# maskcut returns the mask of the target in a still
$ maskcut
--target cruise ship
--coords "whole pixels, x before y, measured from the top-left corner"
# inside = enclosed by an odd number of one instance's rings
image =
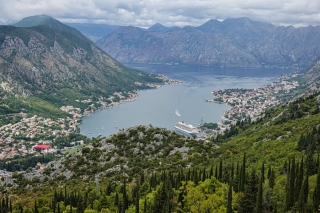
[[[177,132],[184,135],[188,137],[193,137],[193,136],[197,137],[199,133],[199,132],[198,128],[191,125],[192,124],[187,124],[182,121],[178,121],[174,127]]]

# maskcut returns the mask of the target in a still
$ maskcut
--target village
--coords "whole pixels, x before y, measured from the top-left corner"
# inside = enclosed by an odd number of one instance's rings
[[[0,160],[27,156],[28,155],[41,156],[43,152],[48,152],[57,154],[82,144],[84,143],[82,140],[70,142],[71,146],[63,147],[55,145],[53,147],[51,143],[59,137],[62,137],[78,131],[78,126],[81,121],[82,116],[86,115],[105,108],[115,106],[121,103],[135,100],[139,94],[136,90],[125,95],[121,93],[115,93],[106,100],[101,97],[96,103],[89,99],[80,101],[84,103],[89,103],[88,108],[84,110],[71,106],[61,106],[61,110],[67,112],[70,116],[66,118],[53,119],[40,117],[35,115],[29,117],[24,113],[19,114],[22,118],[19,122],[12,124],[10,123],[0,127],[0,145],[1,151],[0,156]],[[206,101],[210,102],[227,103],[231,108],[222,115],[222,122],[217,123],[220,132],[227,128],[229,124],[234,124],[238,121],[249,117],[254,119],[261,115],[265,109],[277,106],[281,103],[277,96],[281,93],[287,93],[292,89],[298,87],[300,83],[291,80],[295,75],[284,75],[277,82],[254,89],[229,89],[216,91],[212,92],[214,98]],[[48,145],[49,146],[45,149],[35,147],[40,144]],[[180,83],[179,81],[171,80],[169,84]]]
[[[8,160],[29,155],[36,156],[40,156],[44,153],[52,153],[56,155],[60,155],[60,153],[68,150],[83,144],[83,140],[69,142],[68,146],[52,145],[55,140],[60,137],[64,137],[79,131],[78,126],[80,124],[82,117],[97,111],[123,103],[133,101],[138,97],[138,91],[134,91],[125,93],[120,92],[116,92],[111,96],[107,98],[99,97],[97,102],[90,99],[84,100],[75,100],[78,102],[87,103],[88,105],[87,109],[82,110],[73,106],[63,106],[59,109],[69,114],[69,116],[65,118],[59,118],[55,119],[42,117],[35,115],[31,116],[25,113],[19,113],[10,116],[16,116],[21,117],[20,121],[16,123],[10,123],[0,127],[0,160],[8,159]],[[159,75],[159,78],[163,79],[166,84],[172,84],[181,83],[181,81],[168,79],[163,75]],[[149,88],[158,88],[160,85],[148,84]],[[47,147],[41,146],[38,145],[47,145]]]
[[[278,81],[267,85],[262,86],[261,88],[247,89],[228,89],[211,92],[215,97],[206,101],[211,102],[225,103],[230,106],[230,109],[225,112],[222,116],[222,122],[217,124],[222,128],[225,128],[225,124],[235,124],[237,121],[245,119],[250,117],[251,120],[254,120],[260,116],[266,109],[275,107],[281,104],[280,97],[285,94],[287,94],[293,89],[299,87],[299,82],[292,79],[298,76],[298,74],[282,75]]]
[[[84,143],[82,140],[70,142],[71,147],[51,146],[52,142],[59,137],[62,137],[78,131],[78,126],[83,115],[87,115],[95,111],[129,101],[134,101],[139,94],[135,91],[125,96],[121,93],[116,93],[108,99],[108,103],[101,98],[95,103],[91,100],[82,100],[83,103],[90,103],[89,107],[83,111],[79,108],[71,106],[62,106],[60,109],[70,115],[66,118],[56,118],[58,119],[45,118],[34,115],[31,117],[24,113],[19,113],[13,116],[18,116],[22,117],[19,122],[12,124],[10,123],[0,127],[0,146],[1,150],[0,155],[0,160],[26,156],[30,154],[37,156],[41,156],[43,152],[50,153],[58,153],[58,151],[64,151]],[[36,146],[41,144],[48,145],[48,147],[44,149],[45,148]],[[116,102],[112,101],[117,96],[119,101]],[[99,108],[95,106],[100,106]]]

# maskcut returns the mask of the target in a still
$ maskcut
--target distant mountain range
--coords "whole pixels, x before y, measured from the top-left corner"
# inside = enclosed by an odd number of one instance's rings
[[[33,96],[39,97],[58,107],[62,105],[76,105],[80,100],[89,99],[107,99],[115,92],[126,92],[141,88],[147,88],[146,83],[160,81],[150,74],[128,68],[113,59],[77,30],[58,21],[46,15],[39,15],[25,18],[13,26],[0,26],[0,93],[1,97],[0,106],[0,114],[13,110],[5,99],[9,97],[22,96],[26,97]]]
[[[247,18],[237,18],[233,19],[227,19],[223,21],[211,20],[198,27],[186,26],[181,28],[177,27],[166,27],[160,24],[156,24],[148,29],[144,29],[130,26],[115,28],[104,37],[96,42],[97,45],[117,60],[123,63],[171,64],[190,65],[205,65],[221,67],[271,67],[294,68],[304,68],[313,64],[320,57],[320,26],[312,26],[296,28],[292,26],[286,27],[278,27],[271,24],[251,20]]]

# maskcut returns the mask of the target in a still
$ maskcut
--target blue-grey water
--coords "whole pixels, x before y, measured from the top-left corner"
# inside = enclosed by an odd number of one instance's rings
[[[162,85],[160,89],[144,90],[139,91],[139,96],[135,101],[122,104],[99,111],[83,118],[82,124],[79,125],[81,133],[91,137],[96,137],[100,134],[103,136],[109,136],[119,131],[119,129],[126,128],[139,124],[156,126],[166,128],[172,130],[176,122],[181,121],[191,124],[196,125],[200,123],[202,117],[204,122],[221,122],[221,116],[229,107],[224,104],[206,102],[207,99],[212,99],[211,91],[230,88],[256,88],[275,81],[282,74],[289,73],[294,70],[274,69],[249,68],[244,69],[240,68],[221,68],[197,66],[142,65],[132,64],[128,64],[126,65],[141,70],[154,73],[164,74],[169,78],[183,81],[183,83],[172,85]]]

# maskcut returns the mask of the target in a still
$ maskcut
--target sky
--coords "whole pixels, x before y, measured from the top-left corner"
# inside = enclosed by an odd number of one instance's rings
[[[25,17],[44,14],[48,15],[65,23],[95,23],[126,26],[130,25],[134,26],[147,28],[156,23],[160,23],[165,26],[169,27],[174,26],[198,26],[211,19],[223,20],[229,18],[247,17],[255,21],[269,22],[277,26],[285,26],[292,25],[296,27],[312,25],[320,25],[320,0],[0,0],[0,25],[13,24]]]

